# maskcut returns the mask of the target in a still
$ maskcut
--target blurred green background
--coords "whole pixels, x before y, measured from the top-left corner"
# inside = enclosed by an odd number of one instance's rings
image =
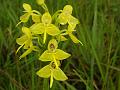
[[[33,9],[41,10],[40,6],[37,5],[35,0],[0,0],[0,90],[116,90],[120,90],[120,0],[46,0],[46,3],[52,15],[56,11],[63,8],[67,4],[73,5],[73,16],[79,19],[80,23],[76,28],[77,32],[76,36],[83,42],[84,46],[74,44],[70,39],[65,43],[59,47],[73,55],[70,58],[62,62],[61,68],[65,72],[69,79],[64,82],[54,81],[53,88],[49,89],[49,79],[44,79],[37,76],[35,72],[45,65],[46,64],[38,60],[38,55],[34,52],[23,59],[19,62],[19,56],[23,53],[22,50],[16,55],[15,53],[18,46],[16,43],[16,39],[21,35],[21,29],[20,31],[21,26],[15,27],[19,21],[19,17],[23,14],[23,10],[22,5],[25,2],[31,5]]]

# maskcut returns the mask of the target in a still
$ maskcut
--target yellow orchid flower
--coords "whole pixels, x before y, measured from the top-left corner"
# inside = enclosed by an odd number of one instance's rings
[[[76,27],[69,25],[68,24],[68,29],[64,35],[67,35],[68,34],[74,43],[81,43],[83,45],[81,41],[76,38],[73,34],[74,30],[75,32],[74,28]]]
[[[23,3],[23,7],[25,11],[24,10],[25,14],[20,17],[20,21],[21,20],[17,25],[18,25],[22,22],[27,22],[30,16],[32,16],[33,23],[34,22],[40,22],[40,13],[38,11],[34,10],[32,10],[31,6],[29,4]]]
[[[41,19],[42,22],[40,23],[36,23],[31,26],[30,29],[33,34],[44,34],[43,43],[45,43],[47,35],[48,34],[52,36],[55,36],[59,34],[60,32],[59,28],[57,27],[53,24],[52,25],[52,20],[51,15],[47,12],[45,13],[44,13]]]
[[[50,40],[48,46],[48,50],[47,50],[44,52],[43,53],[39,58],[39,60],[44,61],[53,61],[55,63],[56,67],[57,69],[58,67],[57,61],[59,60],[63,60],[71,56],[70,54],[63,51],[64,50],[57,49],[58,45],[57,41],[55,39],[51,39],[53,40]]]
[[[45,0],[36,0],[38,4],[39,5],[40,5],[44,4]]]
[[[36,74],[41,77],[45,78],[49,78],[50,76],[50,88],[51,88],[53,84],[53,80],[56,79],[54,80],[64,81],[68,79],[68,78],[64,73],[59,67],[57,69],[55,64],[56,63],[52,62],[48,65],[47,65],[38,71]]]
[[[20,48],[24,47],[24,49],[29,49],[27,51],[20,56],[20,59],[24,57],[30,53],[31,53],[33,49],[34,51],[36,47],[34,45],[33,47],[32,39],[32,35],[29,29],[30,28],[24,27],[22,27],[22,32],[25,34],[19,38],[16,39],[17,44],[22,45],[17,49],[16,54],[20,49]]]
[[[58,22],[63,25],[64,25],[68,23],[70,25],[75,25],[79,23],[78,19],[77,19],[71,15],[72,13],[72,11],[73,9],[71,5],[67,5],[63,8],[62,13],[59,14],[58,18]]]

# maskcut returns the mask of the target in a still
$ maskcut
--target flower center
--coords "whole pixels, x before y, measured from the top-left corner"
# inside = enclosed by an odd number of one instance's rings
[[[50,44],[50,49],[52,52],[56,49],[55,48],[54,44]]]
[[[51,66],[54,70],[56,67],[55,63],[53,62],[52,61]]]

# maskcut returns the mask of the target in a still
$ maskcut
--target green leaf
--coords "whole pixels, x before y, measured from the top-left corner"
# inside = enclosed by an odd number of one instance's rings
[[[33,24],[30,28],[31,32],[34,34],[43,34],[45,30],[44,24],[42,23],[35,23],[37,24]]]
[[[24,7],[25,11],[30,12],[32,9],[30,5],[25,3],[23,3],[23,9]]]
[[[56,25],[51,24],[50,25],[46,27],[46,31],[49,35],[54,36],[60,34],[60,29],[59,31],[58,27],[54,26]]]
[[[44,52],[43,53],[39,58],[39,60],[44,61],[52,61],[53,59],[52,54],[47,50]]]
[[[50,12],[47,12],[43,14],[42,19],[42,23],[47,24],[51,24],[52,20],[52,18],[50,14],[48,13]]]
[[[64,50],[56,49],[55,53],[54,53],[56,60],[63,60],[71,56],[70,54],[63,51]]]
[[[36,74],[40,77],[47,78],[49,78],[51,76],[51,72],[50,67],[51,66],[47,65],[41,69],[39,71],[38,70]]]
[[[66,75],[64,73],[59,67],[58,69],[54,69],[53,73],[53,77],[57,80],[62,81],[64,81],[68,79]]]

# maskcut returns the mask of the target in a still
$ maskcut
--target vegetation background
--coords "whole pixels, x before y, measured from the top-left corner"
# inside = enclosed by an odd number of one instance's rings
[[[16,39],[22,34],[20,30],[21,26],[15,27],[19,20],[19,18],[23,13],[22,3],[30,3],[33,9],[41,10],[40,6],[37,5],[35,0],[0,0],[0,90],[120,90],[120,0],[46,0],[46,3],[52,15],[56,11],[63,8],[67,4],[73,5],[73,15],[79,19],[80,23],[76,29],[77,31],[76,36],[83,42],[84,46],[73,44],[72,40],[68,40],[68,41],[59,47],[73,55],[67,60],[63,61],[61,66],[62,70],[66,73],[69,78],[68,80],[64,82],[54,81],[53,88],[49,89],[49,79],[44,79],[37,76],[36,73],[45,63],[38,60],[38,55],[33,52],[33,53],[29,55],[25,58],[19,61],[19,57],[23,51],[22,50],[16,55],[15,53],[18,46],[16,43]]]

